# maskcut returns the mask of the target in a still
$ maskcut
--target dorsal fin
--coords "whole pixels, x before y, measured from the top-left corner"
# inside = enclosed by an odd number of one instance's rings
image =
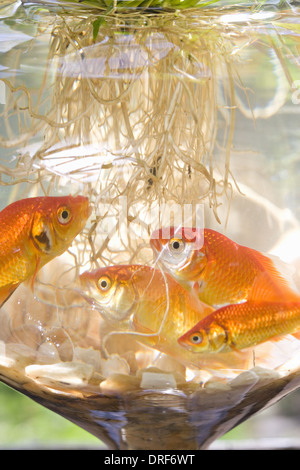
[[[295,267],[282,260],[281,258],[273,254],[266,254],[262,253],[260,258],[262,263],[266,263],[264,264],[266,268],[266,269],[270,269],[270,272],[277,272],[291,284],[291,287],[294,283],[293,278],[296,272],[296,271]]]
[[[249,293],[248,300],[257,301],[271,301],[269,302],[285,301],[289,302],[294,301],[300,301],[300,293],[296,291],[291,288],[288,281],[282,277],[279,273],[275,271],[271,276],[269,272],[265,271],[258,274],[255,280]]]
[[[295,268],[281,260],[280,258],[274,255],[266,254],[253,250],[253,253],[257,261],[261,266],[263,268],[261,273],[257,277],[254,283],[251,291],[249,295],[249,299],[254,300],[265,300],[276,301],[287,300],[292,301],[294,300],[299,301],[300,297],[300,293],[297,288],[293,279],[295,272]]]

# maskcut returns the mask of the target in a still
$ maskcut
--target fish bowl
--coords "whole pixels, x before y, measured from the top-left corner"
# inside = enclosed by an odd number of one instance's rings
[[[103,2],[1,1],[0,123],[1,165],[0,261],[1,272],[0,380],[96,436],[111,450],[206,450],[218,438],[254,414],[277,402],[300,386],[300,303],[299,138],[300,94],[299,53],[299,7],[295,4],[212,1],[176,2]]]

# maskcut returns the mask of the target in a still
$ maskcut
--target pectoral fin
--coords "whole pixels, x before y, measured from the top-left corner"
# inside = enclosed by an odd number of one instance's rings
[[[34,284],[35,280],[39,269],[40,269],[41,265],[40,267],[41,262],[40,258],[37,258],[35,271],[31,279],[31,289],[33,292]]]
[[[0,289],[0,309],[4,304],[9,298],[17,288],[20,284],[19,282],[18,284],[16,284],[3,287],[5,288]]]

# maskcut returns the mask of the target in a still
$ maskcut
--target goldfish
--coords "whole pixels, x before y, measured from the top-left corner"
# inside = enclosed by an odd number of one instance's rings
[[[185,332],[196,324],[203,318],[212,313],[214,309],[199,300],[195,293],[190,293],[179,284],[169,275],[149,266],[137,265],[117,265],[100,268],[82,273],[79,278],[83,297],[110,323],[128,331],[139,332],[138,341],[176,358],[179,362],[199,367],[203,365],[194,355],[180,346],[177,340]],[[232,356],[229,360],[227,355],[225,364],[236,365],[236,360]],[[218,360],[222,359],[221,355]]]
[[[239,351],[256,345],[269,340],[275,340],[287,334],[294,334],[298,338],[300,327],[300,302],[291,301],[291,302],[248,301],[243,303],[228,305],[216,310],[205,318],[201,320],[197,324],[178,339],[178,343],[186,349],[195,353],[225,353],[235,350]]]
[[[284,270],[287,274],[288,268],[279,260],[265,255],[254,249],[238,244],[219,232],[209,229],[182,228],[179,232],[174,226],[157,230],[152,233],[150,240],[151,247],[157,260],[162,267],[187,289],[194,289],[202,301],[217,308],[226,305],[252,300],[267,300],[280,301],[284,299],[291,301],[300,299],[300,295],[295,289],[289,279],[282,274]],[[277,268],[280,264],[282,271]]]
[[[0,213],[0,307],[7,300],[21,283],[30,278],[32,279],[32,286],[39,270],[52,259],[62,254],[71,244],[73,240],[83,228],[91,212],[87,197],[79,196],[45,197],[41,196],[19,200],[5,207]]]
[[[130,319],[146,328],[152,331],[158,331],[168,304],[170,313],[167,320],[184,326],[177,326],[181,332],[187,323],[193,325],[195,320],[199,321],[200,317],[212,312],[213,308],[205,304],[182,288],[171,276],[163,274],[160,270],[153,269],[151,266],[135,265],[119,265],[100,268],[92,271],[87,271],[80,275],[80,282],[89,292],[88,298],[93,305],[97,306],[103,310],[105,318],[114,323],[128,322]]]

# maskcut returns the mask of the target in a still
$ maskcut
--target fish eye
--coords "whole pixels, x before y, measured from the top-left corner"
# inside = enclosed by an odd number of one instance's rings
[[[102,276],[98,281],[98,286],[101,291],[106,291],[110,288],[112,283],[110,278],[107,276]]]
[[[191,343],[195,344],[198,345],[196,344],[201,344],[201,343],[203,339],[203,338],[201,334],[202,333],[195,333],[191,335],[190,338]]]
[[[66,224],[70,221],[72,216],[71,212],[69,208],[65,206],[63,206],[59,208],[57,212],[58,221],[62,224]]]
[[[174,238],[170,240],[169,245],[170,250],[174,253],[180,253],[184,250],[185,244],[185,242],[181,239]]]

